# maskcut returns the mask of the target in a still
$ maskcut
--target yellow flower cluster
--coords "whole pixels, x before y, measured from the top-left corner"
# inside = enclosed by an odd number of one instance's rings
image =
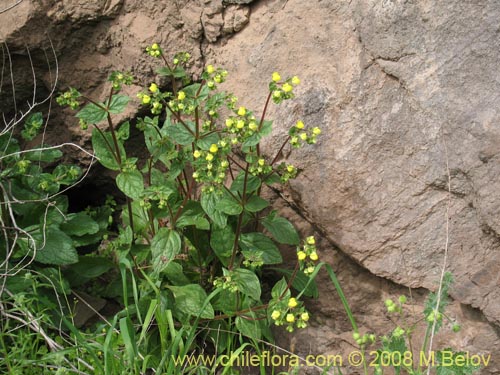
[[[302,143],[313,144],[317,143],[317,138],[322,132],[319,127],[314,127],[310,129],[305,129],[305,125],[304,125],[303,121],[299,120],[295,125],[291,127],[289,132],[290,138],[290,142],[291,146],[297,148],[301,147]]]
[[[209,89],[212,90],[216,89],[217,85],[224,82],[228,74],[229,73],[225,70],[220,68],[216,68],[212,65],[207,65],[205,69],[205,71],[202,76],[206,83]]]
[[[155,43],[150,46],[146,47],[146,51],[150,56],[155,57],[159,57],[162,55],[162,51],[160,47],[157,43]]]
[[[283,301],[276,306],[274,308],[271,314],[271,318],[276,326],[287,325],[287,331],[292,332],[296,326],[298,328],[303,328],[307,327],[307,323],[310,318],[309,314],[302,305],[302,303],[292,296],[288,301]]]
[[[316,242],[314,236],[308,236],[304,242],[303,246],[297,249],[297,256],[300,265],[300,269],[307,275],[309,275],[313,273],[315,269],[315,263],[319,258],[316,247]]]
[[[247,139],[253,135],[259,130],[259,126],[257,121],[254,115],[244,106],[239,106],[241,107],[235,108],[234,107],[235,115],[230,117],[225,120],[226,131],[234,136],[231,141],[234,144],[243,143]]]
[[[141,104],[150,106],[152,114],[160,114],[163,107],[162,101],[164,96],[161,92],[159,88],[156,83],[151,83],[149,87],[147,92],[141,92],[136,95],[141,100]]]
[[[193,166],[195,170],[192,176],[198,182],[207,184],[208,188],[213,185],[222,184],[226,178],[226,172],[229,167],[229,163],[226,159],[227,154],[230,152],[230,143],[226,140],[222,139],[216,144],[211,144],[208,150],[195,150],[193,153]]]
[[[269,85],[272,94],[272,98],[275,103],[278,104],[285,100],[290,99],[294,97],[293,91],[294,87],[300,84],[300,79],[296,76],[286,79],[283,83],[281,80],[281,75],[277,72],[272,73],[272,79]]]

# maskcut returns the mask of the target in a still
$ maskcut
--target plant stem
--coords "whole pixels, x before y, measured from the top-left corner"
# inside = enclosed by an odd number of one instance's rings
[[[246,164],[245,173],[243,187],[243,191],[241,199],[241,203],[243,207],[242,211],[239,215],[238,220],[233,247],[233,249],[228,269],[232,270],[237,252],[239,239],[241,231],[242,221],[243,221],[244,209],[246,201],[246,194],[248,181],[249,169],[250,164],[248,163]]]

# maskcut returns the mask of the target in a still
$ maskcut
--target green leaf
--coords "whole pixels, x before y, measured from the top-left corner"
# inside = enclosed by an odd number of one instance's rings
[[[235,322],[237,330],[244,336],[258,340],[260,340],[262,335],[259,320],[257,320],[255,315],[256,314],[252,313],[246,316],[245,315],[246,319],[240,316],[237,317]]]
[[[95,154],[99,159],[100,163],[105,167],[112,170],[120,170],[120,166],[115,158],[114,153],[116,152],[111,133],[107,132],[103,132],[103,134],[95,127],[92,132],[92,143]],[[121,157],[121,160],[126,160],[126,155],[125,150],[122,143],[118,141],[118,146]]]
[[[176,223],[176,227],[181,228],[188,226],[193,225],[198,229],[207,230],[211,227],[208,221],[205,217],[205,213],[202,208],[200,203],[196,201],[188,201]]]
[[[260,299],[261,294],[261,290],[260,281],[256,274],[248,269],[239,268],[233,271],[234,281],[238,287],[238,290],[242,293],[252,298],[257,301]]]
[[[151,248],[153,260],[153,271],[156,276],[165,269],[169,262],[173,260],[176,255],[180,253],[181,249],[181,239],[178,233],[168,228],[160,228],[151,242]]]
[[[208,216],[213,222],[213,223],[219,227],[224,227],[227,222],[227,216],[223,212],[216,208],[216,205],[219,199],[217,192],[210,192],[202,192],[200,200],[201,205],[203,209]]]
[[[139,199],[141,195],[144,190],[144,183],[142,174],[137,170],[131,170],[133,171],[122,172],[117,175],[116,179],[116,183],[119,189],[127,196],[133,199]]]
[[[210,245],[218,257],[224,265],[227,265],[228,261],[231,256],[234,243],[235,239],[235,235],[230,225],[222,227],[213,226],[210,239]]]
[[[66,216],[67,220],[61,224],[60,228],[67,234],[71,236],[81,236],[87,234],[93,234],[97,233],[100,229],[98,223],[93,220],[90,216],[83,212],[76,213],[70,214]]]
[[[135,337],[135,331],[131,321],[128,316],[120,319],[119,323],[120,329],[120,335],[123,340],[128,357],[128,361],[132,364],[137,356],[137,345]]]
[[[201,135],[203,136],[197,141],[197,145],[201,150],[208,151],[210,148],[212,144],[217,144],[220,138],[218,133],[216,131],[205,136]]]
[[[260,136],[266,136],[270,134],[271,134],[272,130],[273,121],[268,120],[264,120],[262,127],[259,133],[262,135]]]
[[[130,135],[130,123],[131,122],[127,121],[120,126],[117,132],[117,135],[118,139],[124,141],[128,139]]]
[[[180,145],[190,145],[195,139],[195,125],[192,121],[187,121],[183,124],[179,123],[171,124],[165,129],[166,133],[172,140]]]
[[[290,292],[288,288],[287,290],[287,283],[284,277],[281,280],[276,283],[272,289],[271,293],[272,299],[277,301],[281,299],[282,294],[285,299],[290,296]]]
[[[244,187],[245,172],[241,171],[232,183],[231,187],[231,191],[235,193],[238,192],[241,194],[243,193]],[[257,191],[261,184],[260,179],[256,176],[251,175],[249,174],[247,178],[247,186],[246,193],[248,194]]]
[[[240,214],[243,210],[243,208],[240,203],[233,198],[231,197],[226,197],[228,198],[223,198],[217,202],[215,208],[220,211],[228,215],[236,215]]]
[[[300,241],[299,237],[297,232],[291,223],[286,219],[282,217],[276,216],[276,211],[274,211],[263,219],[262,222],[263,226],[271,233],[276,241],[283,244],[295,245],[299,245]]]
[[[78,263],[73,264],[64,271],[65,275],[72,287],[81,285],[104,274],[114,268],[114,263],[105,257],[95,256],[84,256],[79,259]]]
[[[173,285],[180,286],[189,284],[190,282],[184,273],[182,265],[174,261],[172,261],[167,265],[163,271],[163,273]]]
[[[315,281],[313,280],[305,290],[305,287],[309,281],[309,277],[302,272],[297,272],[292,283],[292,287],[299,292],[303,292],[305,296],[314,298],[318,298],[319,294],[317,286]],[[287,269],[277,268],[272,268],[275,270],[285,275],[289,278],[292,276],[292,271]]]
[[[157,73],[160,75],[169,77],[180,78],[186,77],[186,73],[184,69],[180,66],[176,66],[173,71],[167,67],[162,67],[158,69],[157,68]]]
[[[269,202],[266,200],[258,196],[254,195],[247,200],[245,204],[245,209],[250,212],[257,212],[262,210],[268,206]]]
[[[431,353],[435,354],[436,364],[436,375],[467,375],[471,374],[479,369],[480,367],[473,364],[467,360],[470,356],[470,354],[466,352],[454,352],[451,348],[448,348]]]
[[[42,233],[38,232],[33,234],[36,244],[37,249],[35,259],[37,261],[44,264],[61,265],[66,265],[78,262],[78,255],[76,249],[74,248],[72,239],[57,227],[50,227],[46,229],[45,239]]]
[[[96,124],[106,119],[107,115],[106,110],[92,103],[89,103],[81,110],[74,116],[81,119],[89,124]]]
[[[209,302],[203,309],[203,306],[207,298],[207,295],[204,289],[198,284],[188,284],[190,285],[178,286],[167,286],[167,288],[171,290],[175,299],[175,308],[185,314],[192,316],[198,316],[203,319],[214,319],[214,311],[212,306]]]
[[[63,154],[60,150],[56,148],[52,149],[41,149],[44,147],[50,147],[46,145],[42,145],[39,150],[29,150],[29,152],[24,153],[24,159],[32,161],[37,161],[51,163],[61,158]]]
[[[128,103],[130,99],[128,96],[124,95],[116,94],[117,95],[113,95],[111,101],[109,105],[108,111],[113,114],[118,114],[122,113]]]
[[[257,145],[261,140],[261,136],[259,133],[255,133],[249,137],[243,142],[242,147],[244,151],[247,151],[249,147],[251,147]]]
[[[281,254],[276,246],[270,238],[261,233],[256,232],[254,233],[249,233],[241,234],[239,242],[241,249],[245,251],[259,251],[263,252],[262,257],[264,264],[278,264],[282,263],[282,258]]]

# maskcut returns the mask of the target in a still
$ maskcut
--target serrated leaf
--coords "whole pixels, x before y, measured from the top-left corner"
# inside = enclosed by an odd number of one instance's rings
[[[130,135],[130,123],[131,122],[127,121],[120,126],[117,132],[117,138],[123,141],[128,139]]]
[[[114,155],[116,151],[114,148],[115,146],[111,135],[109,132],[105,132],[101,133],[97,128],[94,128],[92,132],[92,143],[95,154],[99,159],[100,163],[105,167],[112,170],[120,170],[120,166],[117,161]],[[118,146],[121,157],[121,160],[126,160],[126,155],[125,150],[122,143],[118,141]]]
[[[58,228],[54,227],[50,227],[46,229],[45,239],[41,232],[33,234],[37,248],[35,259],[37,261],[44,264],[61,265],[66,265],[76,263],[78,260],[78,255],[76,249],[74,248],[72,239],[66,234]]]
[[[151,248],[153,260],[153,271],[156,276],[167,266],[169,262],[173,260],[176,255],[180,253],[181,249],[181,239],[178,233],[168,228],[160,228],[151,242]]]
[[[261,290],[260,281],[254,272],[247,269],[239,268],[233,271],[233,280],[236,284],[240,292],[248,296],[257,301],[260,299],[261,294]]]
[[[235,238],[235,234],[230,226],[219,227],[215,226],[212,229],[210,241],[210,245],[218,257],[224,265],[227,265],[228,259],[230,258],[234,244]]]
[[[142,174],[137,170],[128,171],[119,173],[116,178],[116,183],[119,189],[127,196],[133,199],[139,199],[141,195],[144,190],[144,182]]]
[[[277,301],[281,299],[282,295],[285,299],[291,295],[290,291],[287,286],[288,286],[286,281],[284,277],[276,283],[272,289],[271,293],[272,299]]]
[[[67,215],[67,220],[59,226],[66,234],[76,236],[82,236],[88,234],[93,234],[97,233],[100,229],[98,223],[93,220],[90,216],[83,212],[80,212]]]
[[[198,229],[204,230],[208,230],[210,226],[209,222],[205,217],[205,213],[202,208],[200,203],[195,201],[188,201],[176,223],[176,227],[181,228],[188,226],[193,225]]]
[[[277,216],[275,211],[274,211],[266,217],[261,221],[264,227],[272,234],[274,239],[278,242],[283,244],[296,245],[300,244],[300,240],[297,232],[291,223],[286,219],[282,217]]]
[[[172,140],[180,145],[190,145],[195,139],[195,125],[192,121],[187,121],[183,123],[185,124],[179,123],[171,124],[166,127],[165,131],[167,136],[169,136]]]
[[[203,136],[197,141],[197,145],[201,150],[208,151],[210,148],[212,144],[217,144],[219,140],[219,135],[216,131],[207,135]]]
[[[282,257],[277,247],[270,238],[261,233],[256,232],[254,233],[247,233],[241,234],[239,243],[242,250],[249,251],[259,251],[263,252],[262,257],[264,264],[278,264],[282,263]]]
[[[245,315],[246,318],[239,316],[236,319],[235,323],[238,330],[244,336],[258,340],[260,340],[262,335],[261,331],[260,322],[256,318],[254,313],[250,313],[249,315]]]
[[[230,190],[235,193],[237,192],[242,194],[244,189],[245,172],[241,171],[232,183]],[[247,183],[246,192],[248,194],[257,191],[261,184],[260,179],[256,176],[248,175],[247,179]]]
[[[236,215],[240,214],[243,210],[243,208],[240,203],[233,198],[231,197],[226,197],[228,198],[223,198],[216,203],[215,208],[220,211],[228,215]]]
[[[106,110],[92,103],[89,103],[81,110],[74,116],[81,119],[89,124],[96,124],[106,119],[107,115]]]
[[[250,212],[256,212],[260,211],[269,206],[269,202],[266,200],[258,196],[254,195],[247,200],[245,204],[245,210],[249,211]]]
[[[309,281],[309,277],[302,272],[298,272],[295,276],[292,283],[292,287],[299,292],[302,292],[305,296],[314,298],[318,298],[319,294],[316,282],[312,281],[306,289],[306,286]],[[272,268],[289,278],[292,276],[292,271],[287,269],[277,268]]]
[[[124,95],[116,94],[117,95],[113,95],[111,101],[109,105],[108,111],[113,114],[121,114],[130,100],[130,98],[129,97]]]
[[[216,208],[217,200],[218,202],[219,197],[216,192],[202,192],[200,202],[203,209],[210,219],[219,227],[224,227],[227,222],[227,216],[221,211]]]
[[[207,295],[204,289],[198,284],[188,284],[190,285],[178,286],[167,286],[167,288],[171,290],[175,299],[175,308],[185,314],[192,316],[198,316],[203,319],[214,319],[214,311],[212,306],[209,302],[203,309],[203,306],[207,298]]]
[[[177,66],[172,70],[167,67],[162,67],[156,70],[159,75],[170,77],[169,76],[177,78],[182,78],[186,76],[186,74],[185,70],[181,67]]]
[[[44,147],[49,147],[46,145],[42,145],[39,150],[31,150],[23,154],[25,160],[36,161],[51,163],[61,158],[63,154],[59,149],[41,149]]]

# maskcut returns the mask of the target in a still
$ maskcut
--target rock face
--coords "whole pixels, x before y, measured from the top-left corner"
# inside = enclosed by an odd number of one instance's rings
[[[76,0],[33,2],[25,0],[19,6],[0,15],[0,39],[7,40],[20,67],[26,59],[22,52],[24,43],[37,50],[47,44],[46,30],[59,54],[60,84],[77,86],[90,93],[99,94],[111,69],[129,69],[144,84],[154,79],[153,66],[140,49],[155,41],[172,51],[187,50],[194,56],[193,74],[199,74],[204,63],[222,65],[232,74],[226,85],[247,106],[261,111],[271,73],[276,69],[284,76],[298,74],[303,82],[297,90],[297,100],[269,110],[275,120],[276,137],[265,146],[271,156],[284,138],[288,128],[299,119],[324,130],[317,145],[293,154],[295,164],[304,171],[292,182],[288,194],[306,218],[325,236],[324,251],[328,255],[333,245],[372,274],[403,286],[435,290],[444,263],[455,279],[452,296],[457,301],[453,311],[475,311],[460,314],[485,335],[465,342],[461,347],[478,350],[498,349],[500,318],[500,90],[500,56],[500,5],[496,0],[467,2],[458,0],[442,1],[363,0],[327,1],[274,0],[264,1],[188,1],[164,2]],[[318,308],[322,315],[331,317],[339,312],[323,300]],[[382,285],[374,287],[375,300],[383,301]],[[499,373],[498,363],[485,369],[485,373]],[[311,334],[325,334],[323,326]]]

